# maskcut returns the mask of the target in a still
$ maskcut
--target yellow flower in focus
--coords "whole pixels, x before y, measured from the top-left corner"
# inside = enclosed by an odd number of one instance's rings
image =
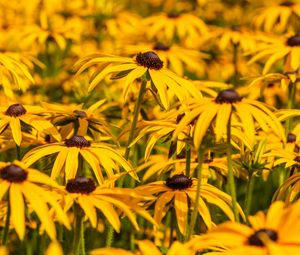
[[[0,201],[4,200],[5,195],[8,191],[9,212],[10,222],[16,231],[19,238],[23,241],[25,234],[25,209],[27,205],[36,213],[47,233],[52,240],[56,238],[56,231],[54,223],[49,211],[48,204],[54,209],[59,220],[61,222],[68,228],[70,228],[68,218],[54,197],[49,190],[50,187],[58,188],[57,183],[44,174],[34,169],[26,167],[22,162],[16,161],[10,163],[0,162]]]

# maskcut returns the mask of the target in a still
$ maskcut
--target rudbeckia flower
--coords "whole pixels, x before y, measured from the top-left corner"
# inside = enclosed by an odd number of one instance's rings
[[[134,253],[123,249],[117,248],[102,248],[93,250],[90,254],[93,255],[109,255],[113,254],[124,255],[161,255],[165,254],[160,251],[150,240],[143,240],[141,241],[137,241],[137,246],[138,244],[139,251]],[[193,251],[188,249],[185,245],[180,243],[176,241],[176,242],[172,243],[172,245],[169,249],[166,255],[193,255],[194,253]]]
[[[154,219],[157,223],[161,223],[168,210],[174,207],[176,214],[177,222],[179,229],[182,234],[185,234],[188,223],[187,221],[189,212],[189,205],[188,201],[191,201],[192,208],[195,203],[196,191],[198,180],[190,178],[181,173],[168,178],[166,182],[162,181],[158,181],[137,187],[136,189],[150,195],[156,195],[157,197],[154,208]],[[229,219],[234,220],[234,216],[231,207],[232,200],[230,196],[213,186],[207,183],[202,183],[201,188],[198,207],[196,209],[202,218],[207,228],[211,228],[214,224],[212,221],[210,213],[206,202],[217,206],[227,215]],[[238,211],[243,215],[240,206]]]
[[[89,92],[107,76],[107,75],[112,74],[114,79],[126,77],[124,84],[123,95],[124,100],[126,101],[130,87],[136,79],[140,78],[147,74],[151,82],[151,84],[155,89],[163,107],[167,109],[169,108],[170,100],[168,94],[168,89],[181,101],[191,96],[196,98],[200,98],[201,94],[192,83],[178,76],[169,70],[163,67],[163,62],[157,54],[152,51],[147,51],[149,52],[140,53],[134,58],[119,57],[101,54],[96,54],[88,56],[78,61],[76,65],[78,69],[77,74],[79,74],[86,69],[94,65],[99,64],[99,66],[93,76],[89,88]]]
[[[64,211],[69,211],[74,203],[78,204],[82,209],[89,220],[93,228],[96,228],[97,222],[97,209],[101,212],[117,232],[120,232],[121,224],[118,213],[115,208],[117,208],[125,214],[136,229],[139,229],[136,219],[135,212],[154,224],[156,223],[147,211],[137,204],[144,199],[149,199],[138,192],[127,188],[113,188],[97,187],[92,179],[84,177],[77,177],[68,181],[65,188],[67,192],[63,197]]]
[[[45,117],[45,111],[42,107],[25,105],[17,103],[16,104],[12,104],[8,107],[0,107],[0,133],[4,132],[9,126],[12,133],[13,139],[18,146],[21,144],[22,138],[22,128],[28,127],[33,128],[40,132],[48,134],[52,136],[57,140],[60,140],[60,135],[55,127]]]
[[[53,154],[57,154],[51,173],[51,178],[57,178],[61,173],[64,165],[64,175],[66,181],[70,179],[75,178],[78,170],[79,160],[80,157],[89,164],[98,182],[103,183],[104,179],[102,169],[103,168],[107,175],[109,177],[113,175],[115,171],[119,172],[119,165],[134,178],[138,178],[130,165],[115,149],[104,143],[94,143],[89,141],[84,137],[75,135],[70,138],[65,140],[64,142],[60,142],[43,145],[35,148],[31,150],[24,156],[23,160],[26,165],[29,166],[43,157]]]
[[[250,226],[243,225],[235,222],[228,222],[218,225],[206,234],[202,236],[193,239],[186,246],[193,250],[200,250],[209,249],[217,252],[212,254],[229,255],[240,255],[245,254],[258,255],[281,254],[298,254],[300,251],[300,243],[298,237],[300,232],[299,223],[299,202],[287,208],[286,209],[283,202],[277,201],[271,205],[267,213],[259,212],[254,216],[249,217]]]
[[[48,204],[54,209],[58,218],[66,227],[70,228],[67,216],[66,216],[56,199],[49,190],[51,188],[58,188],[58,185],[46,175],[34,169],[26,167],[22,162],[15,161],[12,163],[8,163],[0,162],[0,199],[2,202],[5,198],[5,194],[8,193],[8,198],[9,214],[8,216],[11,224],[17,233],[18,237],[23,240],[25,235],[25,207],[29,207],[34,212],[35,212],[42,224],[45,230],[52,240],[56,238],[56,231],[54,223],[49,211]]]
[[[180,39],[193,38],[198,38],[202,35],[208,34],[208,29],[205,23],[198,17],[195,14],[186,12],[180,12],[172,11],[168,13],[163,13],[155,14],[145,19],[144,22],[146,34],[149,38],[165,39],[166,41],[171,42],[177,35]]]
[[[232,117],[232,125],[238,124],[245,135],[250,141],[250,145],[254,145],[256,129],[260,128],[266,132],[271,130],[284,139],[285,135],[281,124],[272,111],[264,104],[258,101],[242,98],[234,89],[227,89],[219,92],[216,98],[212,99],[208,98],[204,98],[200,101],[189,101],[189,107],[186,108],[190,111],[185,111],[185,116],[182,118],[173,134],[173,139],[177,138],[178,134],[183,131],[186,126],[194,121],[193,138],[196,149],[199,148],[203,139],[209,127],[213,126],[216,137],[216,141],[219,142],[224,135],[226,134],[227,126],[230,116]],[[256,128],[254,120],[257,124]]]

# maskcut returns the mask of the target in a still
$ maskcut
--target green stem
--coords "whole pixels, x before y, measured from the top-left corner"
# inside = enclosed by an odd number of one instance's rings
[[[236,88],[237,87],[238,81],[239,72],[238,69],[238,49],[239,45],[235,43],[233,45],[233,59],[234,71],[233,84]]]
[[[7,209],[5,225],[3,232],[2,244],[3,246],[7,245],[8,239],[9,228],[10,222],[10,215],[11,211],[10,204],[10,199],[8,195],[7,208]]]
[[[21,160],[21,151],[20,146],[16,144],[16,150],[17,156],[17,160]]]
[[[132,143],[134,136],[134,134],[136,127],[140,111],[143,99],[144,94],[146,89],[147,81],[146,79],[142,78],[142,83],[140,88],[139,93],[135,106],[134,110],[134,114],[130,130],[129,136],[125,153],[125,159],[128,160],[129,158],[130,151],[131,147],[128,146]]]
[[[83,255],[82,251],[85,250],[84,244],[84,240],[82,239],[84,234],[84,227],[83,220],[84,216],[82,210],[79,206],[75,206],[75,223],[74,230],[73,249],[73,254],[76,255]],[[80,251],[81,249],[81,253]]]
[[[107,230],[106,241],[106,247],[111,247],[111,246],[113,242],[114,234],[114,230],[112,226],[110,225],[109,225]]]
[[[234,177],[233,168],[232,154],[231,147],[231,113],[227,124],[227,153],[228,173],[228,186],[229,192],[231,196],[232,200],[232,207],[234,215],[236,221],[239,222],[239,216],[237,207],[236,190]]]
[[[297,83],[295,82],[290,82],[288,89],[288,98],[287,109],[293,109],[295,104],[296,93],[297,89],[296,90]],[[287,134],[290,133],[290,132],[292,128],[292,123],[293,119],[291,118],[286,121],[286,130]]]
[[[171,213],[170,229],[170,235],[169,244],[169,248],[170,248],[173,242],[173,241],[174,225],[176,221],[176,217],[174,208],[172,208],[170,213]]]
[[[198,209],[200,196],[201,183],[202,175],[202,168],[203,160],[205,149],[200,146],[197,157],[198,157],[197,176],[197,186],[195,200],[194,209],[191,216],[191,220],[189,228],[187,228],[187,234],[185,240],[186,241],[190,240],[191,237],[194,231],[194,229],[198,213]]]
[[[189,145],[187,143],[186,145],[186,176],[190,177],[190,173],[191,161],[191,150]]]
[[[254,177],[252,173],[249,178],[249,180],[247,186],[245,201],[245,206],[244,211],[246,218],[246,220],[251,211],[251,207],[253,195],[254,183]]]

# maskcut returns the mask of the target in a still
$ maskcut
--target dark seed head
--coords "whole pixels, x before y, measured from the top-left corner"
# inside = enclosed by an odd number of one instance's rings
[[[26,113],[26,109],[24,108],[22,104],[13,104],[9,106],[6,111],[5,114],[10,116],[15,117],[23,115]]]
[[[294,5],[295,3],[291,1],[285,1],[281,3],[280,2],[280,6],[284,6],[289,7]]]
[[[0,170],[0,178],[1,178],[10,182],[14,182],[19,183],[25,181],[27,178],[28,172],[24,170],[20,167],[16,165],[12,164],[12,165],[7,166]]]
[[[86,112],[79,110],[74,110],[73,112],[75,116],[75,117],[80,118],[86,118],[87,116]]]
[[[298,163],[300,163],[300,156],[299,155],[295,157],[294,160],[295,161]]]
[[[234,103],[238,102],[242,100],[242,98],[235,90],[231,89],[227,89],[219,92],[215,100],[215,102],[219,104],[228,103]]]
[[[174,19],[179,17],[180,15],[180,13],[175,11],[170,12],[168,14],[168,18],[174,18]]]
[[[94,191],[96,188],[94,181],[92,179],[81,176],[82,177],[77,177],[73,179],[68,180],[66,187],[66,190],[71,193],[77,193],[88,194]]]
[[[68,147],[76,147],[80,148],[85,147],[89,147],[91,145],[90,141],[87,140],[82,136],[75,135],[69,139],[66,139],[65,141],[65,145]]]
[[[261,238],[263,236],[261,235],[266,235],[270,240],[274,241],[274,242],[278,240],[278,235],[276,231],[268,229],[261,229],[257,231],[248,238],[248,244],[254,246],[258,246],[262,247],[265,246],[264,243]]]
[[[237,25],[235,25],[231,27],[231,30],[237,32],[241,32],[241,27]]]
[[[188,177],[183,174],[177,174],[172,177],[167,179],[166,184],[169,188],[173,189],[177,190],[176,189],[180,190],[189,188],[190,187],[191,187],[193,182],[191,178]]]
[[[153,50],[166,51],[168,51],[170,48],[170,46],[164,44],[159,42],[159,43],[156,44],[153,48]]]
[[[292,36],[287,39],[286,43],[287,45],[292,47],[296,46],[300,46],[300,34],[298,34],[293,36]]]
[[[287,136],[287,143],[292,143],[296,142],[296,140],[297,138],[295,134],[291,133],[290,132]]]
[[[155,52],[149,51],[144,53],[139,53],[136,57],[136,59],[137,63],[141,65],[150,69],[160,70],[163,66],[163,61],[161,61],[159,57]]]

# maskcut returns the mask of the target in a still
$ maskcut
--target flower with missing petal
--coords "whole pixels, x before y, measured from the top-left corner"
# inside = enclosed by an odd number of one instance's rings
[[[70,138],[62,142],[48,144],[37,147],[31,150],[24,156],[23,160],[26,165],[29,166],[43,157],[53,154],[57,154],[51,173],[51,178],[56,178],[64,173],[65,181],[76,177],[77,171],[83,171],[79,167],[79,159],[87,162],[91,168],[94,175],[99,183],[103,183],[104,179],[102,171],[104,170],[107,176],[109,177],[113,175],[115,171],[119,172],[120,166],[134,178],[137,179],[136,175],[130,164],[119,154],[119,152],[107,144],[101,142],[101,143],[92,142],[81,136],[75,135]]]
[[[298,202],[290,207],[286,208],[283,202],[277,201],[271,205],[267,213],[266,214],[261,211],[254,216],[250,216],[249,219],[251,226],[243,225],[236,222],[227,222],[219,225],[212,229],[206,234],[195,238],[188,243],[186,246],[195,251],[208,249],[218,251],[210,254],[231,255],[240,255],[249,254],[253,255],[286,254],[299,254],[300,250],[300,242],[298,237],[300,233],[299,223],[300,217],[299,209],[300,203]]]
[[[127,100],[130,87],[136,79],[142,78],[146,75],[149,79],[148,84],[153,92],[157,94],[162,106],[167,109],[170,104],[170,100],[168,92],[169,90],[181,101],[192,96],[195,98],[201,98],[201,94],[195,86],[189,81],[178,76],[164,67],[164,63],[156,53],[152,51],[149,51],[137,54],[135,58],[130,58],[99,54],[90,55],[80,60],[75,64],[78,69],[77,74],[79,74],[86,69],[94,65],[98,65],[97,71],[93,74],[89,88],[89,92],[104,79],[108,75],[114,75],[112,78],[116,79],[124,77],[124,85],[123,94],[124,100]]]
[[[46,175],[34,169],[26,167],[22,162],[16,161],[10,163],[0,162],[0,201],[5,200],[5,194],[8,193],[8,201],[10,209],[8,210],[10,214],[10,222],[17,233],[18,237],[22,240],[24,239],[26,227],[25,226],[25,216],[26,218],[25,208],[27,207],[35,213],[42,224],[45,230],[51,239],[56,239],[56,231],[54,223],[49,210],[48,203],[52,209],[53,208],[57,216],[58,220],[62,222],[67,228],[70,228],[68,219],[56,199],[49,190],[51,188],[59,188],[58,184]]]

